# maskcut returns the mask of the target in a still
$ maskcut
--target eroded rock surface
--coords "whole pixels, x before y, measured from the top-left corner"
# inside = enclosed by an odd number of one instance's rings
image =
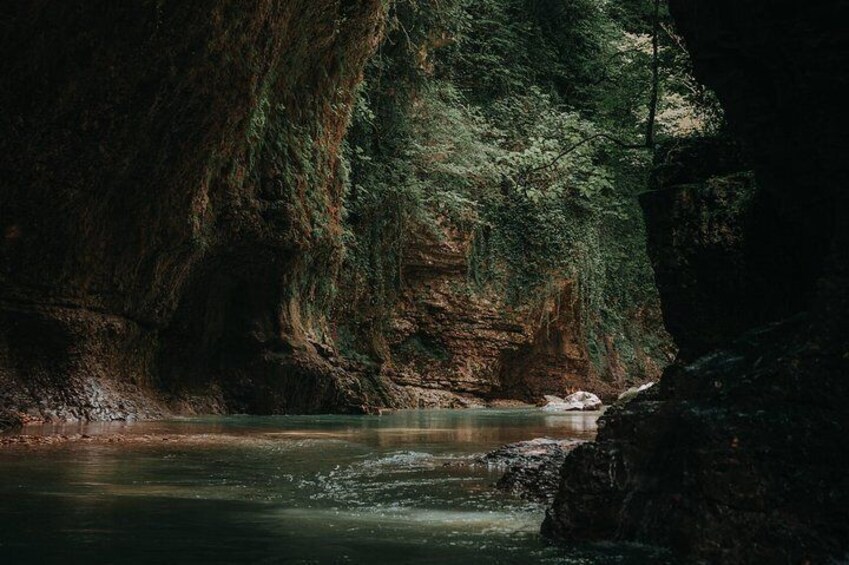
[[[11,410],[46,419],[104,419],[157,416],[169,411],[351,411],[363,403],[380,403],[380,391],[364,379],[351,383],[324,356],[321,306],[327,274],[339,266],[341,190],[339,148],[348,123],[348,110],[365,61],[379,42],[385,5],[382,1],[266,0],[248,5],[234,0],[167,3],[138,0],[118,3],[73,0],[59,4],[24,2],[3,7],[0,72],[12,79],[0,85],[0,372],[0,403]]]
[[[659,377],[665,359],[643,350],[640,343],[630,341],[626,344],[635,350],[638,361],[627,365],[618,360],[617,345],[610,341],[606,367],[598,367],[591,361],[587,338],[583,334],[579,299],[574,281],[566,279],[561,281],[556,293],[542,303],[509,304],[503,295],[494,290],[473,288],[468,272],[471,235],[447,229],[443,235],[419,234],[409,242],[402,273],[405,285],[385,339],[385,375],[402,389],[401,394],[414,406],[467,405],[475,400],[516,399],[535,404],[543,395],[566,395],[571,390],[585,390],[612,400],[626,387]],[[655,324],[645,328],[646,334],[666,336],[665,332]]]
[[[505,473],[496,484],[497,488],[536,501],[551,503],[556,494],[560,479],[560,471],[567,454],[583,442],[575,440],[557,440],[545,438],[540,438],[532,440],[507,445],[482,457],[481,462],[489,466],[504,469]]]
[[[679,315],[687,293],[704,308],[725,294],[733,303],[714,305],[719,314],[677,320],[685,353],[680,363],[667,370],[659,384],[626,403],[612,408],[601,418],[598,441],[578,447],[565,461],[561,489],[543,527],[545,534],[570,541],[610,539],[629,540],[671,547],[678,555],[713,562],[825,562],[844,559],[849,551],[849,458],[838,455],[849,451],[847,404],[849,367],[847,207],[846,129],[835,117],[841,113],[849,76],[847,36],[839,23],[849,18],[846,2],[778,3],[761,0],[676,0],[671,6],[692,54],[698,75],[717,91],[755,169],[759,186],[748,214],[751,226],[730,249],[741,249],[753,262],[746,264],[775,285],[767,292],[702,292],[710,286],[661,284],[662,301],[673,291],[667,317]],[[703,218],[681,213],[678,230],[700,233]],[[735,313],[734,306],[743,295],[751,302]],[[715,234],[715,241],[736,241],[727,232]],[[728,200],[718,198],[714,212],[722,213]],[[710,340],[691,339],[703,328]]]
[[[435,231],[408,233],[399,274],[401,285],[393,303],[369,310],[369,297],[347,280],[330,323],[340,349],[348,359],[368,359],[385,384],[396,406],[427,408],[440,407],[465,408],[514,401],[535,404],[544,394],[565,395],[578,388],[613,400],[624,388],[658,377],[663,364],[667,362],[671,344],[657,314],[648,316],[645,322],[648,347],[631,335],[605,341],[607,351],[602,364],[592,362],[574,280],[561,279],[546,300],[530,296],[516,303],[507,300],[502,289],[478,287],[469,277],[472,234],[444,224]],[[634,358],[626,361],[619,356],[619,348],[627,348]]]

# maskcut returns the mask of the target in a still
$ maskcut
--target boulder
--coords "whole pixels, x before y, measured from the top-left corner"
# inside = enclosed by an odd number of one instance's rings
[[[565,399],[556,396],[546,395],[544,398],[544,403],[542,409],[547,412],[586,411],[601,409],[603,404],[599,397],[594,394],[581,391],[568,395]]]
[[[554,500],[560,481],[560,470],[568,454],[576,447],[584,442],[576,440],[557,440],[545,438],[539,438],[506,445],[481,457],[480,462],[491,468],[502,468],[506,471],[496,484],[498,489],[512,493],[529,500],[550,503]]]
[[[643,385],[637,387],[633,387],[620,394],[617,400],[617,404],[623,404],[628,402],[634,398],[641,393],[653,387],[657,382],[650,382]]]

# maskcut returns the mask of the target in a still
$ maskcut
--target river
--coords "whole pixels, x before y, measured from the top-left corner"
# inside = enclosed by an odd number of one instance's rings
[[[305,416],[204,418],[42,430],[37,433],[86,434],[82,439],[45,445],[0,448],[0,563],[459,563],[659,563],[662,557],[645,548],[617,545],[561,548],[548,545],[538,535],[545,508],[493,489],[499,470],[472,464],[477,456],[507,443],[540,437],[590,439],[595,435],[597,414],[547,414],[535,409],[402,411],[382,416]]]

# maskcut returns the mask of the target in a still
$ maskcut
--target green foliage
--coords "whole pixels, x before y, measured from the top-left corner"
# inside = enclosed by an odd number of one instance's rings
[[[368,300],[371,330],[381,331],[384,313],[393,305],[403,282],[403,256],[409,236],[424,233],[438,239],[446,223],[474,235],[469,265],[469,288],[498,288],[511,302],[530,304],[551,291],[553,282],[567,277],[577,281],[587,339],[596,347],[595,336],[627,335],[636,312],[658,303],[645,248],[645,234],[635,195],[644,190],[650,157],[646,151],[628,151],[621,146],[642,143],[647,112],[651,56],[641,31],[641,13],[604,0],[401,0],[393,7],[389,35],[367,71],[346,147],[350,176],[345,200],[350,288],[361,290],[356,300]],[[678,79],[669,71],[664,76],[664,90]],[[654,340],[659,349],[664,338]]]

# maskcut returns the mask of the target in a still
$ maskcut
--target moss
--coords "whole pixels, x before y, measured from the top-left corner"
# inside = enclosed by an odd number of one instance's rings
[[[70,344],[60,344],[49,355],[59,358],[70,352],[80,360],[59,370],[54,381],[72,386],[102,377],[178,391],[182,385],[214,391],[216,382],[240,404],[245,398],[266,410],[328,409],[333,380],[326,362],[295,354],[309,349],[306,342],[326,340],[323,318],[332,297],[341,256],[339,150],[356,84],[381,32],[384,1],[277,0],[247,4],[234,0],[143,1],[114,3],[71,0],[61,5],[22,4],[5,13],[1,43],[11,56],[3,59],[4,74],[18,77],[15,86],[0,85],[1,106],[10,111],[0,118],[4,177],[0,182],[0,226],[23,225],[27,232],[12,254],[1,253],[2,273],[14,273],[7,285],[33,305],[60,303],[85,315]],[[133,320],[146,335],[144,352],[125,336],[97,334],[100,319]],[[71,390],[48,394],[56,403],[86,402]],[[250,386],[252,378],[272,390],[276,407]],[[14,372],[34,371],[21,365]],[[299,378],[310,386],[296,387]]]
[[[366,335],[387,330],[386,320],[398,301],[403,284],[403,268],[410,234],[425,233],[437,241],[447,227],[472,235],[467,260],[468,282],[459,293],[492,294],[505,298],[505,305],[532,310],[546,303],[565,278],[578,281],[582,332],[600,373],[606,372],[607,343],[613,335],[616,350],[639,372],[637,348],[663,365],[671,348],[658,313],[638,320],[634,313],[644,307],[659,312],[659,302],[645,248],[645,231],[635,195],[645,187],[650,160],[589,145],[562,160],[557,167],[528,176],[524,171],[548,164],[572,135],[577,139],[596,133],[604,118],[590,113],[588,118],[563,108],[585,99],[559,90],[537,60],[522,51],[536,40],[510,35],[536,16],[513,5],[507,34],[465,23],[461,14],[502,8],[478,7],[466,2],[450,2],[438,8],[431,6],[418,11],[401,2],[392,14],[399,22],[368,67],[345,151],[351,171],[345,195],[346,217],[345,316],[355,317]],[[469,68],[482,44],[510,42],[518,63],[506,71],[488,66]],[[451,37],[443,53],[434,46],[434,37]],[[504,45],[489,46],[505,57]],[[666,341],[667,347],[656,348],[647,344]],[[568,72],[564,62],[556,72]]]

